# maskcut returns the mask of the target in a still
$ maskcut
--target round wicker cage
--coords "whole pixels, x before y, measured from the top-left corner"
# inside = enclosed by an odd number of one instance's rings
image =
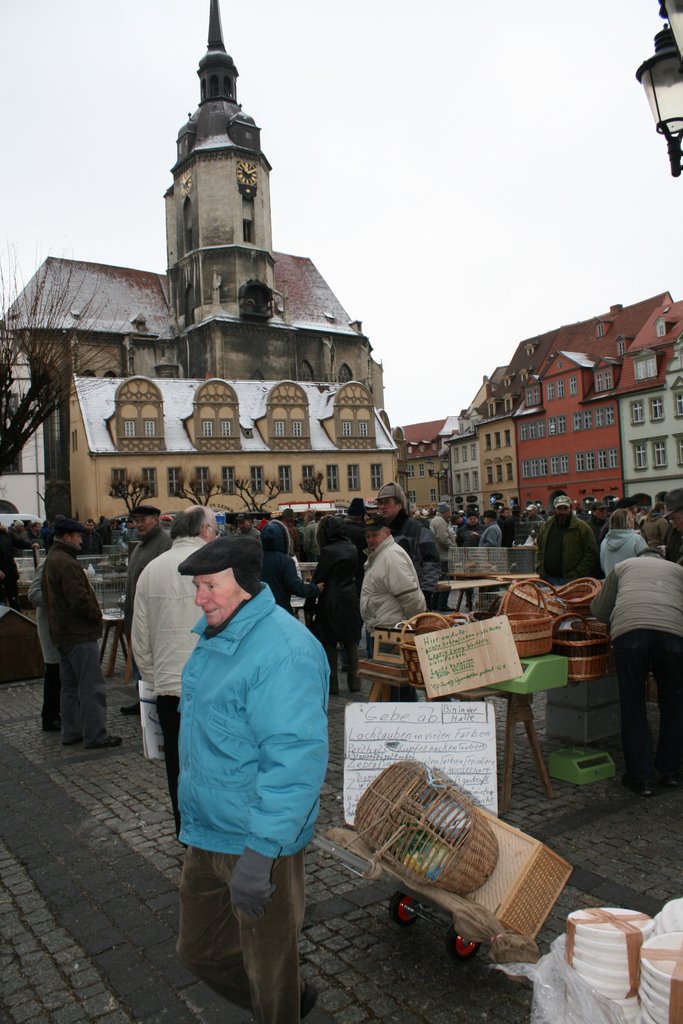
[[[448,891],[464,895],[482,886],[495,867],[498,856],[498,845],[491,827],[470,799],[455,787],[450,779],[439,771],[416,761],[402,761],[389,766],[376,777],[362,795],[356,809],[355,820],[356,828],[370,847],[409,880],[431,883]]]

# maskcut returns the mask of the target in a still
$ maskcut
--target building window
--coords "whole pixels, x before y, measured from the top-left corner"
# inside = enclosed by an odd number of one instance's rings
[[[156,468],[142,468],[141,473],[141,481],[144,487],[146,497],[151,497],[155,496],[157,492],[156,475]]]
[[[476,444],[472,443],[470,447],[470,451],[471,461],[475,461],[477,457],[477,453]]]
[[[371,469],[371,488],[375,491],[379,490],[383,485],[383,468],[382,464],[371,464],[370,471]]]
[[[412,490],[408,490],[407,495],[407,497],[409,504],[415,504],[416,502],[416,492]]]
[[[677,461],[679,466],[683,465],[683,438],[679,436],[676,441],[677,445]]]
[[[213,420],[205,419],[202,422],[202,436],[209,438],[213,437],[213,429],[214,425]]]
[[[496,464],[496,482],[503,482],[503,468],[502,464]]]
[[[136,436],[136,420],[124,420],[124,437],[131,438]]]
[[[156,420],[152,419],[146,419],[144,422],[144,432],[146,437],[156,437]]]
[[[593,451],[589,451],[585,453],[585,459],[586,471],[593,471],[595,468],[595,455]]]
[[[295,419],[291,420],[292,436],[295,437],[303,437],[303,420]]]
[[[596,332],[598,338],[604,338],[604,326],[602,322],[598,321],[597,323]]]
[[[465,472],[464,475],[464,487],[465,491],[469,492],[470,490],[470,476],[469,472]]]
[[[609,468],[618,468],[619,465],[618,450],[617,448],[610,448],[608,451],[608,458]]]
[[[560,398],[564,397],[565,393],[565,383],[563,378],[557,379],[557,397]]]
[[[514,477],[513,465],[510,461],[506,465],[506,481],[512,481]]]
[[[468,461],[468,450],[467,445],[464,445],[462,449],[462,462],[464,463]]]
[[[348,489],[351,491],[356,491],[360,490],[360,468],[358,464],[348,464],[347,475]]]
[[[254,493],[263,493],[263,468],[260,466],[250,466],[250,478],[251,488]]]
[[[475,492],[478,488],[479,483],[478,478],[478,471],[473,469],[472,474],[472,487]]]
[[[656,363],[656,357],[652,355],[645,358],[641,359],[635,361],[634,370],[634,375],[636,380],[641,380],[655,377],[657,372]]]
[[[526,404],[528,408],[539,404],[540,400],[540,389],[537,387],[530,387],[526,389]]]
[[[588,430],[592,429],[592,411],[584,411],[583,416],[583,429]]]
[[[577,376],[572,374],[569,378],[569,394],[574,397],[577,393],[578,388],[577,385]]]
[[[576,453],[575,458],[575,467],[577,472],[585,472],[585,453]]]
[[[253,243],[254,240],[253,235],[253,222],[248,219],[243,219],[243,241],[246,243]]]
[[[489,465],[486,468],[486,477],[488,485],[493,483],[493,467]]]
[[[127,485],[127,469],[111,469],[111,484],[112,488],[123,487]]]
[[[425,467],[424,465],[421,461],[418,466],[418,475],[421,479],[425,477]]]
[[[675,408],[675,416],[679,417],[683,416],[683,393],[679,393],[674,396]]]
[[[175,497],[180,486],[181,471],[179,467],[171,467],[167,469],[167,491],[169,497]]]
[[[487,450],[491,450],[492,446],[492,441],[490,432],[485,435],[485,449]]]
[[[284,420],[278,420],[280,419],[274,421],[274,428],[276,437],[285,437],[286,421]]]
[[[605,425],[614,425],[615,421],[615,410],[614,406],[609,406],[605,408]]]
[[[647,453],[646,446],[642,443],[634,446],[634,464],[636,469],[643,469],[647,468]]]
[[[608,457],[607,450],[603,449],[597,451],[598,463],[598,469],[603,470],[607,469],[608,465]]]
[[[341,420],[342,432],[342,437],[352,437],[352,421],[348,420]]]
[[[573,429],[575,431],[580,431],[582,427],[582,414],[579,412],[575,412],[572,417]]]
[[[288,465],[280,465],[278,468],[278,481],[281,492],[291,492],[292,488],[291,481],[291,467]]]
[[[644,405],[642,400],[630,402],[631,422],[633,424],[643,423],[645,419],[644,412]]]
[[[338,466],[330,464],[326,466],[327,488],[328,491],[339,491],[339,481]]]
[[[221,488],[223,493],[230,494],[235,494],[235,470],[233,466],[223,466],[221,469]]]
[[[408,465],[407,472],[408,478],[413,479],[415,476],[415,467],[414,463],[409,463]]]
[[[650,399],[650,417],[653,422],[664,419],[663,402],[660,397]]]
[[[453,461],[455,464],[459,463],[460,459],[460,452],[458,447],[453,447],[452,451],[453,453]]]
[[[315,469],[314,465],[310,464],[302,465],[302,478],[305,482],[313,479],[315,475]]]
[[[599,392],[607,390],[612,388],[612,370],[605,370],[603,371],[599,371],[595,376],[595,390]]]
[[[209,467],[196,467],[194,471],[194,477],[197,495],[204,496],[208,494],[209,490]]]
[[[555,398],[555,387],[554,382],[548,382],[546,385],[546,400],[550,401]]]
[[[511,445],[511,432],[508,428],[504,432],[505,447],[510,447]]]
[[[221,419],[220,422],[220,429],[221,437],[232,437],[232,420],[228,419]]]
[[[625,340],[622,336],[617,339],[617,356],[623,356],[626,349],[626,345]]]
[[[369,422],[366,420],[359,420],[358,423],[359,436],[365,438],[369,437]]]
[[[501,447],[501,436],[500,432],[495,432],[494,436],[495,440],[495,446],[497,449]]]
[[[666,446],[666,441],[657,441],[652,443],[653,467],[660,468],[666,467],[667,463]]]
[[[665,321],[658,317],[656,324],[656,335],[659,339],[665,337],[666,333],[666,325]]]
[[[594,420],[596,428],[604,426],[604,410],[601,408],[596,408],[594,411]]]
[[[550,459],[550,471],[551,475],[557,475],[559,471],[559,456],[552,456]]]

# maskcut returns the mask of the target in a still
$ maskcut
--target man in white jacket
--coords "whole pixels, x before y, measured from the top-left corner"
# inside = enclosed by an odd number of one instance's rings
[[[197,636],[191,632],[200,615],[195,603],[195,590],[191,578],[178,574],[178,565],[206,543],[215,539],[217,532],[215,513],[207,506],[195,506],[175,516],[170,532],[172,548],[155,558],[142,572],[137,582],[131,636],[134,656],[142,679],[153,685],[157,703],[157,711],[163,734],[168,787],[174,814],[177,836],[181,830],[177,794],[179,769],[178,744],[180,717],[178,710],[182,670],[197,641]]]
[[[379,627],[391,627],[401,620],[409,618],[426,610],[426,604],[412,560],[408,554],[394,539],[388,526],[380,515],[374,515],[366,524],[366,534],[368,553],[360,598],[360,611],[368,633]]]

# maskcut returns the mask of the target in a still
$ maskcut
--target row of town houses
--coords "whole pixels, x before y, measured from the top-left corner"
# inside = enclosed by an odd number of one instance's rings
[[[589,508],[596,500],[609,504],[625,496],[642,495],[642,504],[653,505],[657,495],[681,484],[683,477],[683,302],[674,302],[668,291],[629,306],[613,305],[606,314],[559,328],[519,343],[509,364],[495,369],[484,381],[473,401],[459,416],[405,427],[406,459],[402,467],[407,497],[420,508],[447,499],[456,508],[502,503],[523,508],[532,502],[546,508],[557,492],[567,492],[578,507]]]

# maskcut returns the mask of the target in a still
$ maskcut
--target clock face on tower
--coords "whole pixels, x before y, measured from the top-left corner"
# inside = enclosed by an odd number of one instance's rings
[[[185,171],[180,177],[180,191],[182,196],[185,197],[191,193],[193,184],[192,173],[189,171]]]
[[[236,166],[237,180],[239,184],[254,186],[257,184],[257,166],[254,162],[239,160]]]

